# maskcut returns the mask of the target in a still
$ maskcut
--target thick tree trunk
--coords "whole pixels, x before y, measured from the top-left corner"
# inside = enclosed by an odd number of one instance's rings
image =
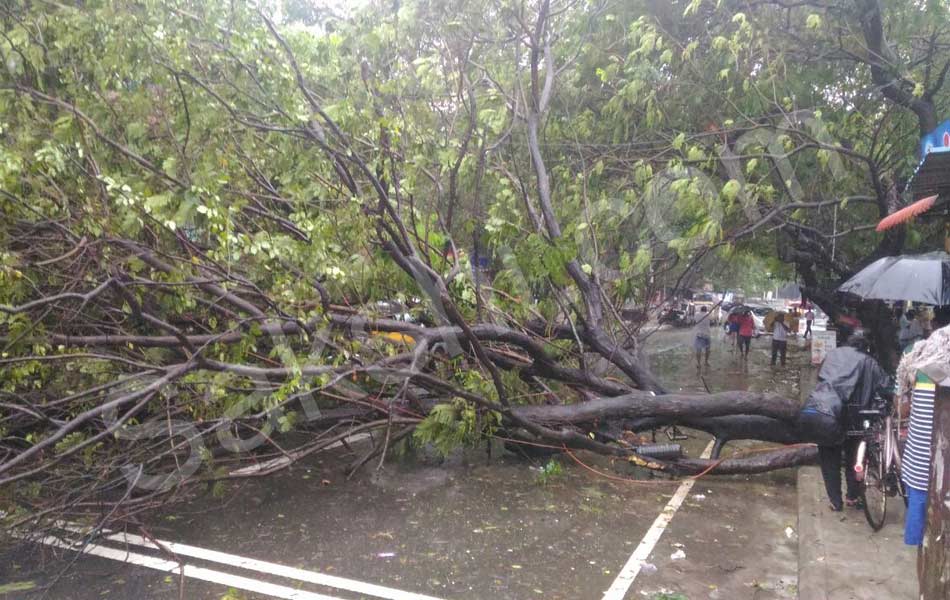
[[[624,430],[639,432],[672,425],[678,425],[710,433],[716,441],[711,461],[684,458],[673,461],[646,460],[642,466],[683,476],[707,471],[714,474],[752,474],[815,462],[817,451],[812,444],[801,444],[803,439],[796,423],[800,402],[773,395],[748,392],[727,392],[705,395],[673,394],[654,396],[640,391],[617,397],[593,399],[579,404],[526,406],[513,409],[518,418],[552,429],[570,427],[594,433],[596,441],[607,442],[620,439]],[[782,448],[750,452],[746,455],[718,462],[719,453],[726,442],[744,439],[795,445]],[[622,456],[622,451],[613,453]],[[632,457],[635,463],[640,458]]]
[[[742,414],[759,415],[772,418],[793,420],[798,413],[799,403],[773,394],[737,391],[702,395],[674,394],[656,395],[640,392],[635,392],[612,398],[600,398],[577,404],[549,406],[527,406],[514,409],[514,413],[523,418],[546,424],[569,424],[590,423],[610,419],[631,419],[649,417],[677,420]]]

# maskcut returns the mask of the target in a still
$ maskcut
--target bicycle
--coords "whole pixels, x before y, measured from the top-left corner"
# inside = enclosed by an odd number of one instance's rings
[[[901,458],[900,453],[900,423],[896,421],[888,405],[878,409],[858,411],[862,421],[863,429],[849,432],[849,436],[862,437],[857,450],[854,467],[854,473],[862,488],[861,497],[866,520],[874,531],[879,531],[883,526],[886,518],[888,498],[900,495],[906,506],[907,496],[900,475]]]

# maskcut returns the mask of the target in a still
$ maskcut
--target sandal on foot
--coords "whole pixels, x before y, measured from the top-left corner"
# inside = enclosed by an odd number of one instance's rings
[[[859,509],[864,509],[864,501],[860,498],[855,499],[846,499],[845,504],[849,507]]]

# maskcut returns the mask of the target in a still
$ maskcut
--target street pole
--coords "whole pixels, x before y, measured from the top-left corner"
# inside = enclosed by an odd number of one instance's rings
[[[838,218],[838,206],[836,203],[834,207],[833,224],[833,230],[832,245],[831,258],[832,262],[835,260],[836,248],[837,222]]]
[[[919,599],[924,600],[944,600],[950,597],[950,509],[950,428],[950,378],[938,384],[936,394],[932,443],[933,463],[930,474],[928,498],[929,509],[927,515],[926,536],[918,557]]]

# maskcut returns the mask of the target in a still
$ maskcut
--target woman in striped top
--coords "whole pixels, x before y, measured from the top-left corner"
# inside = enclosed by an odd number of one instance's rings
[[[926,506],[931,464],[931,444],[933,424],[935,389],[935,383],[922,373],[918,372],[917,379],[913,391],[910,418],[909,431],[902,458],[901,469],[901,476],[908,493],[908,506],[905,525],[905,543],[909,545],[918,545],[922,543],[926,521]]]
[[[934,405],[936,390],[935,382],[921,371],[917,370],[913,390],[908,435],[901,460],[901,478],[907,489],[908,497],[908,507],[905,519],[904,544],[918,546],[922,544],[926,523],[927,496],[932,462],[932,439],[934,416]],[[934,328],[944,327],[950,324],[950,307],[940,307],[935,312]],[[912,347],[904,359],[910,359],[919,354]],[[915,346],[927,343],[918,341]]]

